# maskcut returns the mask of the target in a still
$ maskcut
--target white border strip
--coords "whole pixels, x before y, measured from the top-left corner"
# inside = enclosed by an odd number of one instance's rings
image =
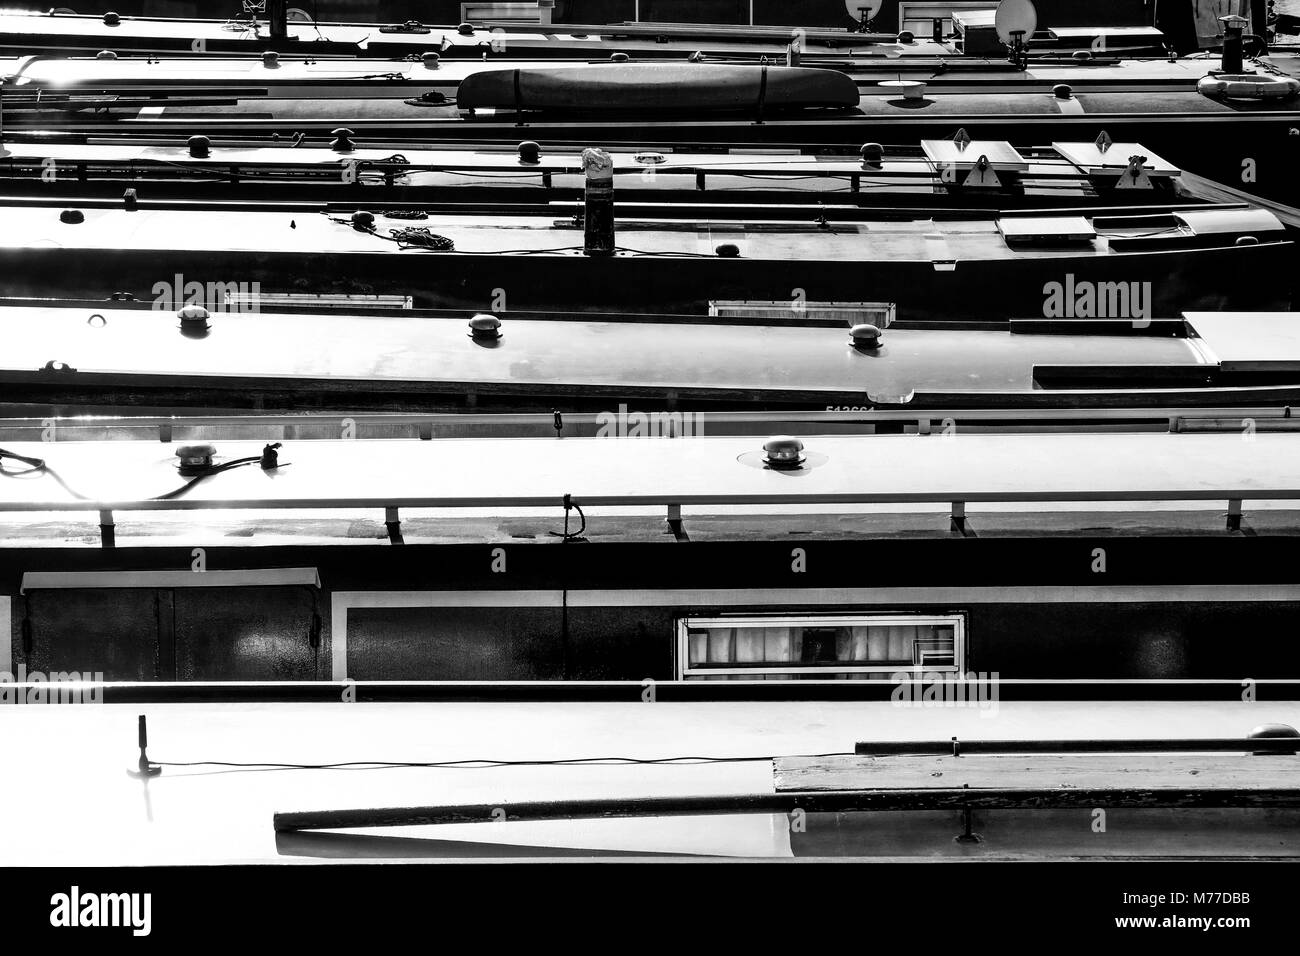
[[[0,672],[12,675],[12,643],[13,639],[11,605],[12,599],[8,596],[0,596]]]
[[[1156,585],[1152,586],[926,587],[870,588],[606,590],[569,590],[568,607],[648,606],[753,605],[957,605],[1003,603],[1181,603],[1207,601],[1256,602],[1300,601],[1300,585]]]
[[[57,572],[24,572],[19,594],[35,589],[105,588],[155,588],[274,586],[321,586],[317,568],[272,568],[265,569],[193,571],[178,570],[129,571]]]

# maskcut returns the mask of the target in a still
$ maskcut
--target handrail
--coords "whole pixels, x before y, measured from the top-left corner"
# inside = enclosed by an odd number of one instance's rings
[[[905,504],[949,504],[956,510],[967,503],[1004,504],[1102,502],[1168,502],[1225,501],[1230,514],[1240,516],[1242,501],[1300,501],[1300,486],[1292,488],[1246,489],[1231,488],[1219,489],[1103,490],[944,492],[854,492],[803,494],[781,493],[602,494],[594,496],[541,494],[524,495],[394,496],[376,495],[329,498],[223,499],[145,499],[0,502],[0,512],[231,510],[382,509],[536,508],[561,507],[568,498],[584,507],[664,507]]]
[[[1170,424],[1200,421],[1234,421],[1246,419],[1292,419],[1291,406],[1182,407],[1121,408],[1111,407],[970,409],[828,411],[806,410],[772,411],[691,411],[704,424],[805,422],[816,423],[872,424],[877,422],[1012,421],[1073,422],[1088,421],[1144,422],[1166,421]],[[222,415],[133,416],[93,415],[63,417],[53,416],[0,418],[0,430],[29,428],[42,431],[54,422],[56,437],[60,428],[145,428],[165,430],[191,427],[296,426],[352,421],[357,425],[427,425],[435,429],[440,425],[497,425],[554,427],[555,412],[517,413],[388,413],[340,411],[328,413]],[[562,412],[563,425],[601,425],[601,412]]]

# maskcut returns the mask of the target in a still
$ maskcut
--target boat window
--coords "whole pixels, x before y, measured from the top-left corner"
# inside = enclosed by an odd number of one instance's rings
[[[253,291],[235,290],[225,290],[223,299],[224,311],[236,313],[257,312],[271,312],[278,308],[304,308],[323,310],[358,308],[413,309],[413,298],[407,295],[393,294],[301,293],[266,293],[259,289]]]
[[[1005,217],[998,220],[998,228],[1007,245],[1056,246],[1066,244],[1087,244],[1093,242],[1099,230],[1083,216],[1028,216],[1024,217]]]
[[[677,677],[686,680],[751,680],[828,679],[889,680],[900,672],[949,674],[961,671],[964,665],[964,621],[962,615],[915,615],[840,615],[761,617],[686,618],[678,621]]]
[[[1108,238],[1144,238],[1155,237],[1188,236],[1195,234],[1179,216],[1172,214],[1096,217],[1092,221],[1093,226],[1098,234]]]
[[[898,7],[899,30],[911,32],[917,37],[928,37],[932,35],[934,20],[941,20],[942,36],[950,36],[954,31],[952,16],[954,12],[965,10],[994,10],[997,4],[991,0],[959,0],[959,2],[899,2]]]
[[[896,304],[891,302],[853,302],[770,300],[710,300],[709,315],[716,318],[733,319],[779,319],[823,323],[827,321],[843,322],[847,325],[870,324],[882,329],[888,327],[896,318]]]
[[[544,16],[542,6],[534,0],[527,2],[492,2],[492,0],[481,0],[481,2],[461,2],[460,7],[460,22],[503,21],[512,21],[524,24],[537,24],[550,23],[550,8]]]

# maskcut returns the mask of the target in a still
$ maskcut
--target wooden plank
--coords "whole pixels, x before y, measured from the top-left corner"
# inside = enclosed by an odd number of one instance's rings
[[[776,791],[868,791],[1037,790],[1161,792],[1183,789],[1247,793],[1274,790],[1294,790],[1300,796],[1300,758],[1293,755],[1221,755],[1143,754],[1003,755],[980,754],[963,756],[870,756],[786,757],[774,761]]]

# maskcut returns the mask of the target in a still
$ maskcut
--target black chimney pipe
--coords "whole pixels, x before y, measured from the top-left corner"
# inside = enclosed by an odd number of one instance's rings
[[[287,26],[287,0],[268,0],[266,9],[270,28],[270,35],[272,39],[287,39],[288,35]]]
[[[1222,48],[1221,71],[1226,74],[1241,74],[1244,68],[1243,57],[1243,29],[1245,22],[1244,18],[1233,16],[1220,18],[1224,26],[1224,36]]]

